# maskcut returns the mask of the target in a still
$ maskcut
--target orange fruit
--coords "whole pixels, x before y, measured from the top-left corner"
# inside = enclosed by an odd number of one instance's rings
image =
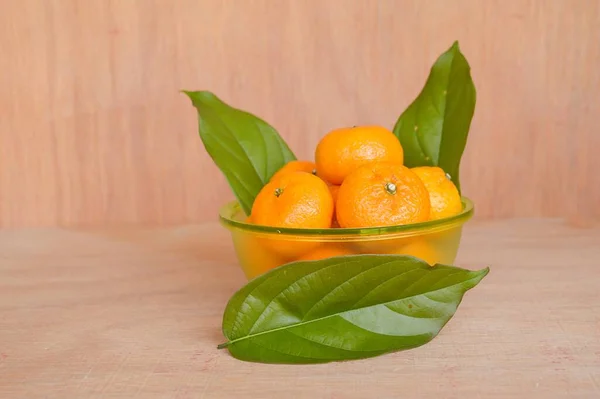
[[[281,255],[264,245],[262,240],[250,233],[243,232],[236,232],[233,236],[233,240],[241,267],[248,279],[251,279],[255,277],[287,262]]]
[[[431,266],[432,266],[439,262],[442,255],[433,243],[426,238],[414,238],[405,245],[400,248],[394,253],[398,254],[411,255],[423,260],[427,262]]]
[[[302,172],[290,172],[273,181],[266,184],[256,197],[252,207],[251,220],[256,224],[277,227],[310,228],[326,228],[330,226],[333,209],[333,200],[327,184],[317,177],[311,174]]]
[[[337,222],[335,209],[335,205],[339,191],[339,185],[333,185],[329,184],[329,188],[334,204],[334,210],[332,219],[332,223],[331,227],[339,227],[339,225]]]
[[[340,185],[346,177],[359,167],[371,162],[380,161],[396,162],[401,164],[403,160],[403,149],[397,137],[389,130],[380,126],[360,126],[336,129],[330,132],[321,139],[317,146],[315,155],[317,175],[333,184]]]
[[[454,183],[449,179],[441,168],[437,167],[415,167],[411,169],[423,182],[429,193],[431,207],[430,214],[430,220],[435,220],[451,216],[462,212],[462,204],[460,195]]]
[[[424,260],[432,266],[438,263],[449,265],[453,264],[457,255],[461,237],[462,227],[457,227],[433,233],[429,233],[414,237],[408,238],[405,243],[390,253],[411,255]]]
[[[332,196],[326,183],[318,177],[309,173],[301,172],[290,172],[266,184],[256,197],[252,207],[251,219],[254,224],[276,227],[299,228],[330,228],[332,220],[334,207]],[[285,257],[295,257],[319,245],[318,242],[273,238],[266,238],[261,240],[267,246]]]
[[[270,179],[271,182],[276,178],[280,177],[284,174],[291,172],[304,172],[313,174],[316,174],[316,166],[314,162],[308,161],[294,160],[296,161],[291,161],[287,163],[274,174]]]
[[[337,244],[324,244],[316,249],[305,254],[296,259],[300,261],[312,260],[316,260],[328,258],[336,256],[350,255],[354,253],[347,248],[341,245]]]
[[[270,249],[264,244],[264,240],[256,236],[252,233],[235,231],[233,235],[233,242],[237,252],[240,264],[247,278],[251,279],[255,277],[287,262],[281,255]],[[252,223],[252,219],[250,215],[245,219],[245,223]]]
[[[402,247],[406,245],[410,240],[410,238],[401,237],[403,238],[394,238],[378,239],[359,241],[353,244],[353,249],[359,253],[366,254],[395,254],[400,253]]]
[[[336,204],[336,214],[339,225],[346,228],[386,226],[422,222],[428,220],[430,209],[429,193],[420,178],[408,168],[399,163],[385,162],[378,162],[365,165],[357,169],[346,178],[340,187]]]
[[[329,190],[332,196],[334,203],[337,201],[337,198],[339,191],[340,186],[338,185],[329,185]]]

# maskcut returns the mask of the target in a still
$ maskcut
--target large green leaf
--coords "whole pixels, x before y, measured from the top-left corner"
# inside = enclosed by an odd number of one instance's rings
[[[318,363],[371,357],[394,351],[420,346],[432,340],[454,314],[465,292],[479,283],[490,269],[471,271],[455,267],[439,265],[432,267],[416,257],[402,255],[349,255],[314,261],[294,262],[274,269],[252,280],[231,298],[224,313],[223,330],[228,342],[218,347],[227,347],[233,356],[242,360],[272,363]]]
[[[470,74],[470,66],[459,48],[457,41],[451,47],[438,58],[432,67],[424,87],[418,96],[401,115],[395,125],[393,130],[403,146],[406,166],[410,167],[423,166],[439,166],[449,175],[460,191],[459,169],[476,103],[476,90]]]
[[[234,193],[245,213],[249,214],[256,196],[262,187],[268,182],[272,175],[288,162],[296,159],[291,150],[275,129],[263,120],[247,112],[231,107],[209,91],[183,91],[188,95],[198,112],[200,137],[208,153],[225,176]]]

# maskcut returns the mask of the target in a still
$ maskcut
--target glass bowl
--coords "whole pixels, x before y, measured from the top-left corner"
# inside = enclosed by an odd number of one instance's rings
[[[454,262],[459,247],[463,224],[473,216],[475,206],[468,198],[462,197],[463,209],[461,213],[443,219],[411,224],[381,227],[359,228],[339,228],[317,229],[281,228],[251,224],[246,222],[247,218],[236,200],[224,205],[220,210],[220,222],[230,231],[238,260],[247,278],[251,279],[271,269],[296,260],[313,260],[348,254],[409,254],[424,260],[431,265],[438,263],[450,265]]]

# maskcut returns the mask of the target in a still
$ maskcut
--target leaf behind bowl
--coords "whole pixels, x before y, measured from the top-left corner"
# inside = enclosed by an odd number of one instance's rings
[[[272,175],[288,162],[296,159],[291,150],[275,129],[266,122],[254,115],[242,110],[231,107],[209,91],[183,91],[191,100],[198,113],[199,129],[199,134],[207,152],[226,178],[246,215],[249,215],[255,198],[263,186],[268,182]]]
[[[406,166],[410,167],[425,166],[439,166],[447,173],[460,191],[459,170],[460,162],[465,148],[476,101],[476,91],[470,72],[470,66],[459,48],[459,44],[456,42],[438,58],[432,67],[426,82],[419,95],[400,116],[395,125],[393,130],[403,146]]]
[[[371,357],[394,351],[420,346],[434,338],[455,312],[465,292],[479,283],[490,270],[471,271],[455,267],[439,265],[432,267],[418,258],[404,255],[349,255],[314,261],[293,262],[270,271],[252,280],[231,298],[224,313],[223,330],[228,342],[219,346],[228,348],[232,355],[241,360],[271,363],[319,363]]]

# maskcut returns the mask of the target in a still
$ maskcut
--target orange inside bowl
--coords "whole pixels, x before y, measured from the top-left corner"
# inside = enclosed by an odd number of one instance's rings
[[[230,231],[238,260],[247,278],[251,279],[275,267],[300,259],[317,259],[321,256],[332,256],[348,254],[403,254],[415,256],[431,264],[453,264],[458,251],[463,226],[474,214],[474,204],[467,198],[462,196],[463,212],[447,218],[419,223],[393,226],[361,228],[302,229],[292,228],[279,228],[245,223],[246,216],[236,200],[228,203],[220,209],[220,222]]]

